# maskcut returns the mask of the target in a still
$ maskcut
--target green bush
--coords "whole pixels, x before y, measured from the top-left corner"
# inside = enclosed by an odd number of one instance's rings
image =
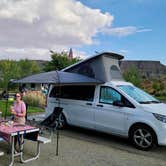
[[[123,76],[125,80],[132,83],[136,86],[141,87],[142,77],[140,72],[139,72],[138,68],[134,67],[136,66],[131,66],[128,70],[123,73]]]
[[[24,97],[23,98],[24,101],[30,106],[44,108],[46,99],[44,95],[39,91],[28,91]]]

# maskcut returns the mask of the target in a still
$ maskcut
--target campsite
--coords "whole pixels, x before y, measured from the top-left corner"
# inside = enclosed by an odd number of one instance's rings
[[[164,137],[159,136],[163,133],[156,130],[152,130],[150,126],[155,119],[152,120],[151,115],[145,111],[140,110],[140,108],[145,109],[140,105],[146,101],[142,101],[146,99],[147,104],[155,106],[166,107],[156,99],[135,87],[130,83],[124,81],[119,68],[119,61],[124,57],[114,53],[107,52],[103,52],[68,67],[60,71],[55,71],[32,75],[16,80],[12,80],[9,85],[21,83],[26,89],[26,84],[52,84],[57,88],[54,88],[50,85],[48,90],[46,111],[40,122],[36,118],[41,116],[37,115],[32,118],[28,114],[28,124],[24,128],[25,132],[22,132],[23,129],[17,129],[22,140],[28,140],[19,147],[21,151],[17,154],[14,153],[14,141],[12,142],[11,165],[18,161],[16,157],[20,155],[21,162],[25,163],[34,161],[37,165],[36,159],[40,160],[46,154],[47,158],[53,155],[52,159],[63,164],[63,161],[61,161],[60,157],[71,157],[73,159],[72,153],[85,157],[86,157],[85,152],[81,152],[85,147],[87,151],[97,148],[94,152],[90,151],[94,157],[95,162],[94,165],[98,164],[96,157],[99,157],[108,150],[116,149],[118,153],[125,156],[128,153],[135,156],[144,157],[144,164],[148,157],[152,157],[148,155],[140,156],[145,153],[134,148],[131,143],[130,136],[122,133],[133,133],[133,143],[139,150],[150,150],[149,154],[153,154],[156,157],[155,151],[161,148],[156,145],[155,141],[162,145],[164,144]],[[118,89],[116,89],[121,86],[131,86],[133,90],[138,95],[137,98],[131,92],[125,96],[125,93]],[[74,141],[78,142],[76,153],[71,147],[72,152],[68,149],[70,151],[67,156],[63,156],[62,152],[67,155],[66,144],[61,142],[67,140],[68,144],[73,146],[76,145]],[[32,129],[32,132],[36,132],[40,131],[38,138],[33,134],[30,138],[25,135]],[[31,148],[32,154],[28,155],[24,150],[36,144],[37,142],[37,149]],[[103,161],[103,165],[109,162],[114,165],[114,161],[110,161],[111,157],[107,156]],[[70,127],[65,130],[58,130],[67,127],[63,125],[65,121]],[[88,86],[96,87],[95,93],[90,90]],[[132,165],[133,161],[127,160],[126,165]],[[87,165],[91,164],[93,158],[89,158]],[[3,135],[3,129],[1,126],[1,137],[6,139]],[[142,118],[142,113],[146,118],[146,123]],[[28,159],[23,159],[23,154],[24,156],[29,155]],[[113,135],[120,134],[120,130],[122,138]],[[76,162],[82,162],[82,158],[78,156],[79,160]],[[106,94],[105,88],[111,88]],[[71,165],[68,160],[64,165]],[[104,75],[99,74],[101,71],[105,71]],[[91,117],[95,117],[96,121],[92,121]],[[153,134],[153,133],[157,134],[158,141]],[[144,138],[140,139],[140,135],[144,134]],[[72,97],[69,93],[68,87],[72,93]],[[95,104],[98,107],[89,108]],[[132,123],[126,123],[129,118]],[[36,154],[33,158],[32,155],[36,150]],[[99,96],[92,96],[95,94],[99,93]],[[128,113],[131,117],[125,117]],[[80,128],[79,127],[85,127],[87,130]],[[47,136],[42,137],[45,132]],[[8,105],[8,98],[5,103]],[[88,93],[85,91],[88,87]],[[79,126],[76,128],[70,126]],[[100,152],[98,156],[96,151]],[[85,106],[81,107],[85,102]],[[10,128],[11,124],[7,124]],[[45,126],[43,130],[41,126]],[[112,155],[110,151],[108,155]],[[94,145],[94,148],[89,147]],[[48,146],[47,152],[45,151]],[[78,89],[80,85],[82,87]],[[68,94],[66,97],[66,91]],[[73,121],[72,118],[76,118]],[[127,130],[125,128],[129,126]],[[2,146],[6,146],[3,143]],[[50,163],[51,166],[54,163]],[[74,95],[75,93],[79,95]],[[80,145],[84,147],[83,149]]]
[[[0,166],[22,166],[26,165],[39,166],[135,166],[166,166],[166,49],[166,36],[165,29],[166,1],[137,0],[33,0],[0,0]]]

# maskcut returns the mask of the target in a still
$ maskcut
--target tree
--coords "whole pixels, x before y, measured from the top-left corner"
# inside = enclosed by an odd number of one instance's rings
[[[20,69],[20,73],[19,71],[20,77],[30,76],[28,75],[39,73],[41,70],[38,64],[37,63],[37,62],[26,59],[18,61],[18,65]]]
[[[4,60],[0,61],[0,87],[4,89],[7,89],[7,86],[10,79],[14,78],[18,78],[19,74],[19,67],[16,62],[17,61],[7,60]]]
[[[4,60],[0,61],[0,88],[7,89],[8,83],[11,79],[19,79],[19,78],[27,76],[32,74],[39,73],[40,71],[40,69],[37,63],[26,59],[26,60],[15,61],[13,60]]]
[[[60,70],[77,62],[81,60],[78,58],[69,59],[67,55],[68,54],[57,53],[53,53],[51,56],[52,60],[45,64],[44,71]]]
[[[134,84],[136,86],[140,87],[141,85],[142,79],[141,75],[136,67],[132,66],[126,71],[125,71],[123,75],[125,80],[130,82]]]

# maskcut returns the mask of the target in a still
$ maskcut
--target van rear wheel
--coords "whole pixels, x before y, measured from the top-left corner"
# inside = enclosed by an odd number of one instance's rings
[[[135,147],[141,150],[148,150],[152,148],[156,143],[156,136],[153,130],[149,127],[145,125],[140,125],[133,127],[131,130],[130,134],[130,138],[132,142]]]

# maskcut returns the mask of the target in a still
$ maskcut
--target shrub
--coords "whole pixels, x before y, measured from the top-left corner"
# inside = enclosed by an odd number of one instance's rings
[[[125,80],[130,82],[134,84],[136,86],[141,87],[142,78],[141,74],[138,69],[137,67],[133,66],[131,66],[128,70],[123,73],[123,76]]]
[[[24,101],[30,106],[44,108],[46,99],[44,95],[43,96],[42,92],[38,91],[30,91],[26,92],[26,94],[23,98]]]

